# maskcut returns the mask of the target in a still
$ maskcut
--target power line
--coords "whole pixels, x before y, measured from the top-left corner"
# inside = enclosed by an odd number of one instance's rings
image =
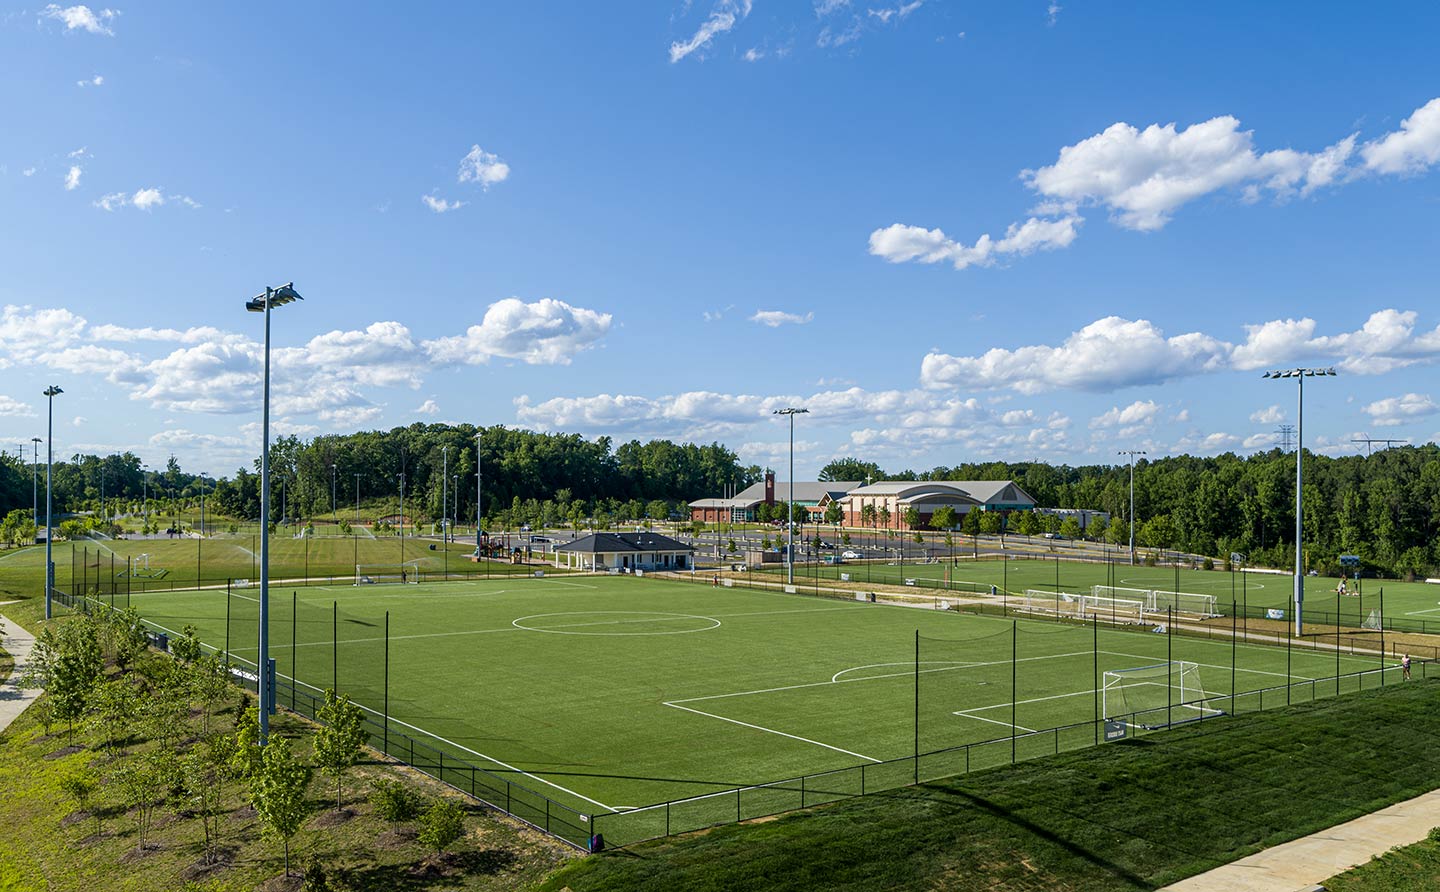
[[[1276,428],[1281,437],[1281,446],[1282,452],[1287,452],[1291,450],[1291,442],[1295,432],[1295,425],[1283,424]]]

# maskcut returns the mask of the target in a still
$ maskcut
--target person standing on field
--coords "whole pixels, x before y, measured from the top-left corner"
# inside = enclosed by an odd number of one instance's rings
[[[1411,680],[1411,661],[1408,653],[1402,656],[1401,664],[1402,670],[1402,680]]]

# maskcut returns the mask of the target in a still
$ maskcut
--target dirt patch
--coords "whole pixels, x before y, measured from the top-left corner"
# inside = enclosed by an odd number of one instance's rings
[[[321,813],[312,820],[311,825],[316,828],[331,828],[346,823],[355,817],[355,813],[349,809],[342,808],[329,810]]]
[[[256,887],[257,892],[301,892],[303,885],[303,877],[298,875],[287,876],[283,875],[270,878]]]
[[[413,828],[405,827],[396,827],[385,831],[375,837],[373,844],[375,848],[387,851],[395,851],[410,847],[415,841],[417,833]]]
[[[82,848],[86,848],[106,841],[114,837],[114,833],[110,831],[105,831],[97,833],[92,833],[75,842],[75,845]]]
[[[125,864],[133,863],[144,859],[154,855],[162,851],[162,847],[157,844],[149,843],[142,848],[131,849],[119,858],[120,863]]]
[[[63,828],[67,828],[81,822],[89,820],[94,816],[88,811],[73,811],[62,818],[59,825]]]
[[[46,754],[42,757],[46,760],[55,760],[84,751],[84,747],[77,745],[68,745],[59,749]]]
[[[232,867],[235,853],[233,849],[224,848],[217,850],[213,858],[207,860],[203,857],[180,871],[180,879],[186,882],[200,882],[216,876]]]
[[[235,809],[232,813],[232,817],[239,820],[248,820],[256,817],[257,813],[253,805],[247,804]]]

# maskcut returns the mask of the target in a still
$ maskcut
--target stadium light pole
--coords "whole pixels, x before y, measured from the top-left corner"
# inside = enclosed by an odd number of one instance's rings
[[[455,511],[452,517],[453,523],[448,527],[452,530],[458,525],[459,505],[460,496],[459,479],[459,474],[453,474],[452,477],[456,491],[456,501],[454,504]]]
[[[789,488],[787,510],[787,545],[786,554],[787,584],[794,586],[794,581],[793,571],[794,567],[794,519],[793,515],[794,501],[794,417],[798,414],[808,414],[809,410],[805,408],[788,407],[783,409],[774,410],[772,414],[788,416],[790,428],[789,437]]]
[[[337,471],[336,464],[332,462],[330,466],[332,474],[332,523],[338,524],[338,519],[336,489]]]
[[[448,445],[442,447],[442,508],[441,515],[442,543],[448,544],[448,525],[447,521],[448,501],[448,486],[449,482],[448,469]]]
[[[59,386],[52,385],[43,392],[48,399],[47,444],[47,492],[45,582],[45,619],[52,619],[52,596],[54,585],[54,565],[52,559],[52,510],[53,506],[52,491],[53,447],[53,397],[64,392]]]
[[[32,437],[32,523],[38,524],[38,445],[42,442],[42,438],[36,437]]]
[[[1268,379],[1295,378],[1297,382],[1296,464],[1295,523],[1295,557],[1294,590],[1295,633],[1297,637],[1303,634],[1303,559],[1302,555],[1303,513],[1302,491],[1303,483],[1303,382],[1306,377],[1333,377],[1337,375],[1334,368],[1299,368],[1266,371],[1261,377]]]
[[[270,473],[269,438],[270,406],[270,319],[272,307],[281,306],[303,299],[293,288],[293,283],[288,283],[278,288],[266,287],[265,293],[246,301],[246,311],[264,313],[264,351],[262,393],[261,542],[258,647],[256,671],[259,698],[259,743],[263,746],[267,743],[270,711],[274,708],[274,692],[269,683],[269,630],[268,577]]]
[[[478,431],[475,434],[475,556],[480,559],[480,485],[481,481],[480,460],[480,438],[484,436],[484,432]]]
[[[1148,454],[1143,450],[1122,450],[1117,454],[1129,456],[1129,539],[1130,563],[1133,567],[1135,563],[1135,533],[1134,510],[1134,456]]]

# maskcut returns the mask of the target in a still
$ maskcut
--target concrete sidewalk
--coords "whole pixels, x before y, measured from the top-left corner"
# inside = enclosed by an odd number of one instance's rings
[[[0,732],[4,731],[40,694],[40,690],[17,688],[13,682],[23,674],[35,643],[34,636],[8,618],[0,614],[0,623],[3,627],[3,647],[15,661],[11,676],[0,684]]]
[[[1164,892],[1308,892],[1324,881],[1395,847],[1412,844],[1426,837],[1432,827],[1440,826],[1440,789],[1314,834],[1279,845],[1167,887]]]

